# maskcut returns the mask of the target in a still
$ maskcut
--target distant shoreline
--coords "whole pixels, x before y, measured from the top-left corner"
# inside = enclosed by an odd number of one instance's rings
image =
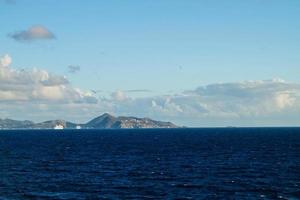
[[[0,129],[0,133],[2,131],[59,131],[85,131],[89,130],[94,131],[116,130],[174,130],[187,129],[191,130],[208,129],[218,129],[222,130],[227,129],[300,129],[300,126],[296,127],[297,126],[282,126],[278,127],[272,126],[274,127],[269,126],[271,127],[186,127],[166,128],[89,128],[75,129],[69,128],[61,129],[41,128],[40,129],[36,128],[31,129],[29,128],[20,128],[4,129]]]

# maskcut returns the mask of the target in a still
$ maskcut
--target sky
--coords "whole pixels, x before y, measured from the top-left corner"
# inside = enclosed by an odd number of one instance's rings
[[[0,118],[27,119],[37,121],[52,119],[64,119],[78,122],[84,122],[105,112],[117,115],[148,117],[188,126],[300,126],[300,0],[253,0],[249,1],[233,0],[224,1],[184,0],[145,1],[135,0],[113,0],[109,1],[87,0],[64,1],[58,0],[0,0]]]

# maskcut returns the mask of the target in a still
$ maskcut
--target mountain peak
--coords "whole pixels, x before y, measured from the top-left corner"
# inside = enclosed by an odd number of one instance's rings
[[[114,124],[116,120],[116,117],[113,116],[108,113],[105,113],[100,116],[95,118],[87,123],[85,126],[89,128],[108,128],[112,126],[112,124]]]
[[[105,113],[100,116],[101,117],[114,117],[114,116],[108,113]]]

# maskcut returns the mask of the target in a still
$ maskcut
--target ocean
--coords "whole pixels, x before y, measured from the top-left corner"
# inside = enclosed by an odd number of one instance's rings
[[[0,131],[0,200],[29,199],[190,199],[300,199],[300,128],[204,128],[202,129],[138,129],[104,130],[28,130]]]

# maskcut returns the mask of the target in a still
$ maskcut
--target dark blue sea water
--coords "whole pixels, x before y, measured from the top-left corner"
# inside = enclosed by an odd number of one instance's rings
[[[300,199],[300,128],[225,128],[223,129],[179,129],[161,130],[157,129],[141,130],[84,130],[42,131],[0,131],[0,199],[116,199]]]

